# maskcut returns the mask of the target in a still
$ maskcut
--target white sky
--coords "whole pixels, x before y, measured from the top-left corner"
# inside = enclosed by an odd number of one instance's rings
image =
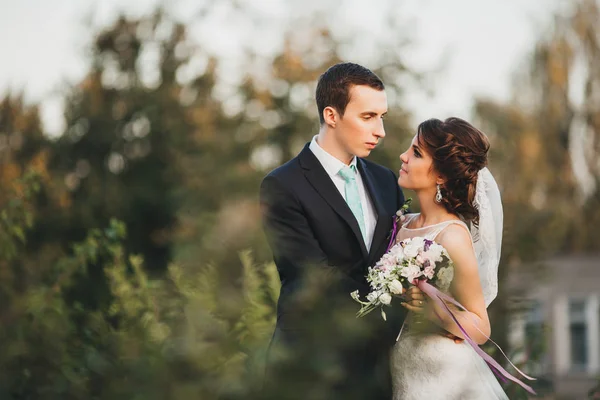
[[[561,0],[371,0],[340,0],[344,5],[328,12],[332,29],[364,32],[365,38],[373,42],[394,32],[384,32],[379,21],[396,4],[414,38],[414,42],[406,53],[409,64],[418,70],[432,70],[438,67],[444,54],[450,57],[442,72],[434,80],[435,95],[428,97],[421,90],[409,89],[404,103],[414,114],[415,122],[434,116],[442,118],[453,115],[469,118],[474,95],[482,95],[501,100],[509,98],[511,74],[522,65],[527,53],[550,19]],[[47,131],[54,136],[62,130],[61,95],[65,82],[76,82],[82,78],[86,70],[84,51],[90,39],[91,26],[102,26],[112,21],[118,11],[122,10],[133,16],[152,11],[159,0],[0,0],[0,96],[7,92],[24,90],[27,102],[42,102],[42,117]],[[224,5],[211,25],[192,29],[194,36],[226,59],[233,60],[248,39],[243,19],[232,17]],[[320,1],[302,0],[248,0],[243,2],[252,5],[265,20],[260,30],[260,48],[267,52],[281,44],[281,37],[277,34],[286,22],[282,17],[289,10],[295,15],[321,9]],[[201,0],[171,0],[168,9],[186,22],[191,19]],[[355,55],[357,62],[368,58],[367,52]],[[378,51],[372,45],[363,51]]]

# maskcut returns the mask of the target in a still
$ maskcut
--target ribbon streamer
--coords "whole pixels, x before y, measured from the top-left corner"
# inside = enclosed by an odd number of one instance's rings
[[[468,312],[468,310],[454,299],[436,288],[424,280],[419,280],[413,283],[427,295],[442,309],[446,311],[463,334],[465,339],[478,355],[480,355],[496,375],[502,380],[507,379],[516,383],[530,393],[536,395],[536,393],[532,388],[513,376],[508,372],[490,356],[481,349],[473,340],[459,322],[448,306],[445,301],[455,305],[461,309]],[[517,368],[508,358],[500,346],[483,333],[475,324],[476,329],[497,347],[506,359],[517,372],[528,380],[537,380],[527,375]],[[442,318],[438,315],[440,319]]]

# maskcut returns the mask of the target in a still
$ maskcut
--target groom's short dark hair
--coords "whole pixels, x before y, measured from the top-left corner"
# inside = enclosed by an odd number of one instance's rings
[[[324,123],[323,111],[326,107],[331,106],[343,116],[347,105],[350,100],[350,88],[355,85],[365,85],[378,90],[384,90],[384,85],[380,78],[369,69],[357,64],[347,62],[337,64],[331,67],[325,72],[319,78],[316,90],[316,101],[319,114],[320,124]]]

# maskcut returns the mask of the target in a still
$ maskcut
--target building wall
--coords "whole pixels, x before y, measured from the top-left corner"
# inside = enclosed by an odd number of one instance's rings
[[[526,360],[530,372],[547,379],[551,382],[557,399],[585,399],[589,390],[596,384],[600,375],[600,255],[583,257],[559,257],[545,262],[537,268],[522,268],[523,272],[518,269],[509,282],[518,304],[529,304],[528,310],[515,312],[509,339],[512,349],[517,349],[524,345],[529,346],[536,339],[527,335],[535,330],[535,325],[543,325],[545,329],[546,350],[539,365]],[[527,357],[526,351],[516,356],[516,361],[525,361]]]

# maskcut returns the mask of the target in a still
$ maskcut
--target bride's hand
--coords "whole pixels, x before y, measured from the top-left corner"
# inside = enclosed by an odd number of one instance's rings
[[[405,293],[405,302],[400,303],[402,306],[411,311],[418,313],[424,313],[427,300],[426,296],[417,286],[411,286]]]
[[[461,338],[452,334],[452,333],[446,331],[445,330],[443,335],[454,341],[457,344],[459,344],[463,342],[465,340]]]

